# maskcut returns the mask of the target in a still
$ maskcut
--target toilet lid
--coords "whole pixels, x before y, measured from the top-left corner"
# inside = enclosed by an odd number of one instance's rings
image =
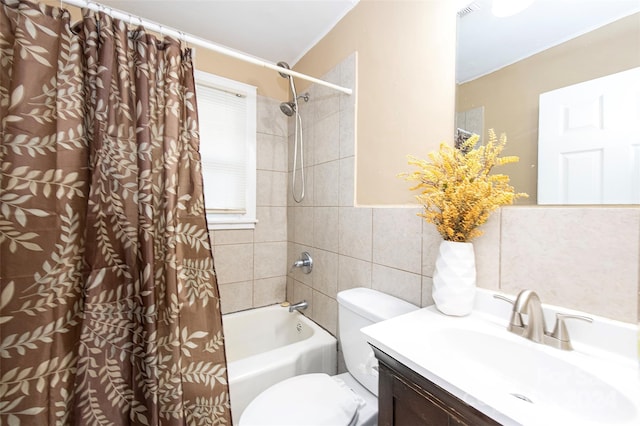
[[[359,406],[365,402],[340,380],[325,374],[319,373],[302,375],[287,379],[272,386],[263,392],[250,403],[242,414],[240,421],[240,426],[261,425],[297,426],[348,425],[355,423]]]

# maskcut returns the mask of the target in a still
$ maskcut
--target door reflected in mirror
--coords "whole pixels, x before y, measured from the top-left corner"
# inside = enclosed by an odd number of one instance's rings
[[[640,134],[636,131],[640,126],[640,67],[540,94],[538,145],[538,204],[640,204]]]
[[[521,162],[505,166],[503,172],[508,174],[515,189],[531,196],[518,204],[538,204],[538,173],[542,167],[545,171],[549,168],[539,161],[538,152],[540,105],[541,94],[640,67],[640,2],[635,0],[536,0],[522,12],[508,17],[499,18],[491,14],[491,0],[476,0],[458,13],[456,127],[482,135],[492,128],[498,133],[506,133],[509,142],[504,155],[518,155]],[[585,155],[575,155],[569,160],[556,157],[555,161],[569,161],[563,167],[573,169],[571,180],[563,175],[553,185],[562,188],[580,183],[580,197],[575,196],[543,201],[548,204],[638,204],[638,197],[626,200],[600,197],[598,184],[605,180],[593,174],[596,169],[592,164],[598,156],[586,154],[588,148],[584,147]],[[602,112],[589,112],[596,115],[601,126],[612,125],[616,127],[616,138],[624,137],[627,152],[620,156],[630,162],[626,167],[640,167],[640,101],[617,106],[624,109],[626,119],[612,124],[604,121]],[[581,139],[586,141],[593,137],[584,129],[580,129]],[[629,197],[637,197],[640,190],[636,185]],[[637,85],[635,99],[640,99],[640,91]],[[557,119],[568,120],[564,109],[562,118]],[[584,174],[583,178],[577,177],[577,170]]]

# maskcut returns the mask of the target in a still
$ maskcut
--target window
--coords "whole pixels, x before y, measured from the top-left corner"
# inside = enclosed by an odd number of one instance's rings
[[[205,205],[209,229],[248,229],[256,226],[256,88],[252,86],[196,70],[195,74],[200,136],[200,147],[204,185]]]

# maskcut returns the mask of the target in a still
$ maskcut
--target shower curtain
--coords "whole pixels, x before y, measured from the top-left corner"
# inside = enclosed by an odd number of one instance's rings
[[[219,298],[204,210],[195,92],[190,52],[173,39],[162,40],[104,14],[83,10],[83,20],[72,28],[68,12],[60,8],[13,0],[0,0],[0,203],[0,425],[84,425],[231,424]]]

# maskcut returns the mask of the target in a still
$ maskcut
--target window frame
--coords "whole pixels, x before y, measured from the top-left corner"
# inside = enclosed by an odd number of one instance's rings
[[[199,70],[194,70],[194,76],[196,88],[196,100],[198,93],[198,86],[204,86],[240,95],[246,98],[246,152],[247,156],[246,161],[245,213],[222,213],[207,208],[205,198],[205,210],[209,230],[250,229],[254,229],[257,222],[256,210],[257,168],[257,87]],[[200,144],[206,143],[200,134]],[[207,185],[206,180],[202,184]],[[198,120],[202,120],[199,115]]]

